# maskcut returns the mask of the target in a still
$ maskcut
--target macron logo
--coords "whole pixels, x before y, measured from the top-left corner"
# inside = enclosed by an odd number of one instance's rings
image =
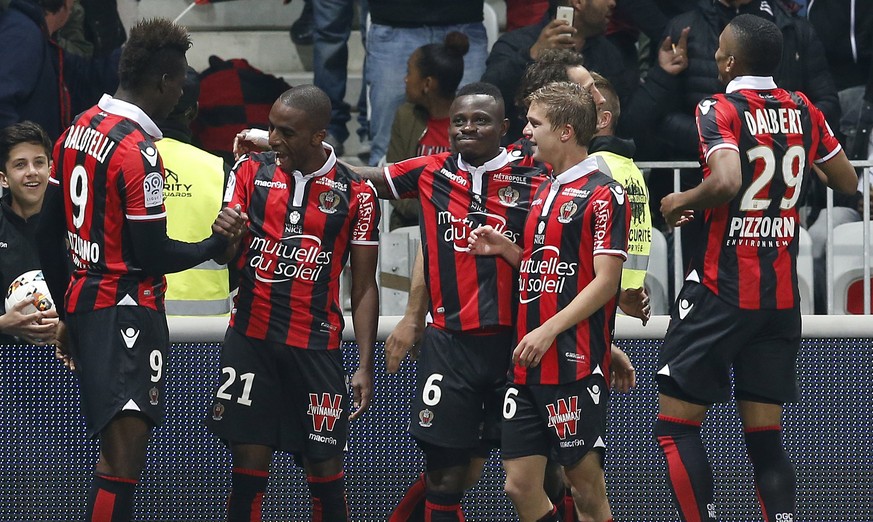
[[[440,173],[441,173],[451,180],[457,183],[462,186],[467,186],[467,180],[463,178],[463,177],[444,168],[440,168]]]
[[[268,181],[257,179],[253,182],[255,186],[285,190],[287,189],[287,185],[283,182],[279,181]]]

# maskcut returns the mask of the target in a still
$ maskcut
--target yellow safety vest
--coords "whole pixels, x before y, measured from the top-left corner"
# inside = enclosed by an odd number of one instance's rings
[[[224,164],[222,159],[186,143],[170,138],[164,138],[156,143],[166,171],[164,190],[164,200],[167,213],[167,228],[169,237],[184,242],[199,242],[212,234],[211,226],[222,205],[224,190]],[[167,291],[165,301],[167,314],[188,316],[229,314],[231,307],[227,266],[209,260],[186,271],[167,275]]]
[[[652,224],[649,206],[649,196],[647,186],[641,171],[637,168],[632,159],[608,151],[598,151],[591,155],[600,157],[603,161],[598,161],[600,170],[622,184],[627,195],[632,215],[628,241],[628,259],[623,265],[621,285],[622,289],[638,288],[643,287],[650,253],[652,237]]]

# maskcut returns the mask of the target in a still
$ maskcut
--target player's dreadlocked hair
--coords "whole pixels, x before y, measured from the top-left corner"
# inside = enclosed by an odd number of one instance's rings
[[[783,45],[783,36],[779,28],[772,22],[762,17],[749,14],[744,14],[734,18],[729,24],[736,39],[737,47],[740,52],[742,61],[747,68],[747,73],[758,76],[772,76],[776,71],[781,60]]]
[[[190,37],[186,29],[164,18],[142,20],[132,28],[127,41],[122,50],[119,66],[119,75],[120,85],[123,89],[136,92],[150,83],[159,81],[164,74],[183,75],[185,70],[176,70],[180,65],[179,58],[184,56],[191,45]]]

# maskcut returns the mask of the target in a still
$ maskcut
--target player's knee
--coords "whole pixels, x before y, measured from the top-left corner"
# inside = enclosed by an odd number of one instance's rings
[[[533,496],[532,492],[543,489],[543,484],[535,479],[536,474],[513,471],[508,471],[506,477],[504,487],[504,491],[516,505],[520,505]]]

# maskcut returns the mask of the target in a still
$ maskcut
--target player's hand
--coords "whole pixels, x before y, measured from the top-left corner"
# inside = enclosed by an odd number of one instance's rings
[[[351,380],[351,386],[353,394],[353,400],[354,412],[349,416],[350,420],[355,420],[368,409],[373,396],[374,384],[374,369],[358,368]]]
[[[0,331],[18,338],[30,344],[42,346],[46,344],[54,338],[57,322],[57,314],[54,310],[42,312],[24,313],[24,309],[31,304],[27,301],[20,301],[0,317]]]
[[[236,205],[232,208],[228,207],[221,209],[212,226],[213,232],[224,236],[232,244],[237,242],[246,230],[248,217],[246,213],[242,212],[240,205]]]
[[[269,135],[266,131],[258,129],[245,129],[236,134],[233,144],[233,152],[235,159],[239,159],[242,155],[247,154],[262,152],[270,149],[269,142]]]
[[[670,193],[661,200],[661,205],[660,210],[667,223],[671,226],[676,227],[680,227],[690,222],[694,219],[694,210],[685,210],[679,209],[679,193]]]
[[[671,75],[677,75],[686,69],[689,63],[687,49],[687,41],[690,27],[685,27],[682,31],[678,42],[674,43],[669,35],[664,40],[659,48],[658,59],[659,66]]]
[[[502,255],[507,242],[510,242],[504,235],[498,232],[490,225],[486,225],[477,228],[471,231],[467,239],[469,248],[469,252],[475,255],[485,256]]]
[[[564,20],[554,19],[542,29],[537,40],[532,46],[529,53],[532,60],[537,60],[540,54],[544,51],[550,49],[575,49],[579,42],[575,36],[578,31]]]
[[[394,373],[398,371],[402,361],[406,358],[407,354],[411,354],[416,359],[418,351],[416,345],[421,339],[424,329],[424,323],[415,318],[404,315],[398,322],[395,328],[386,340],[385,345],[386,373]]]
[[[55,339],[52,341],[55,346],[55,357],[62,362],[65,367],[72,371],[76,371],[76,366],[71,353],[71,346],[68,339],[68,332],[65,325],[62,321],[58,321]]]
[[[545,324],[528,333],[519,343],[513,352],[513,362],[524,367],[537,367],[546,352],[553,344],[556,336],[551,334]]]
[[[636,386],[636,380],[635,369],[626,353],[621,350],[617,345],[611,344],[611,364],[610,377],[612,389],[622,393],[626,393]]]
[[[632,289],[624,289],[620,292],[619,301],[619,306],[622,312],[629,316],[639,318],[644,326],[646,325],[651,316],[651,310],[649,297],[644,287]]]

